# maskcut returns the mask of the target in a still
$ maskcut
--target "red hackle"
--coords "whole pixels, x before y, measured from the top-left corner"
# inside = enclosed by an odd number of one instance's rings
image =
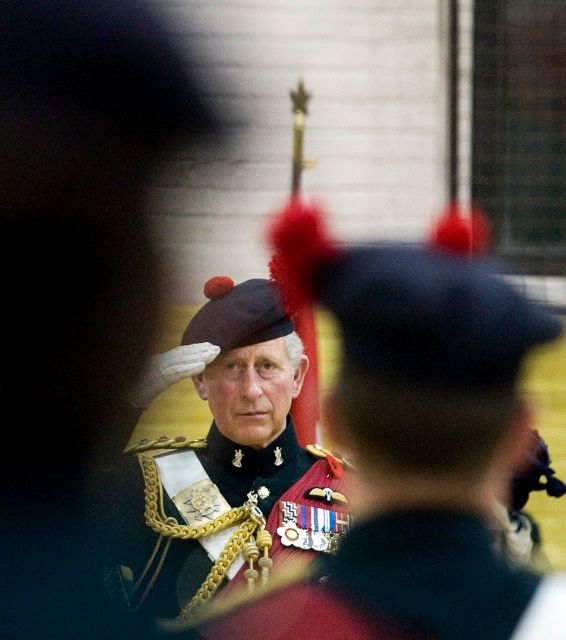
[[[297,294],[292,282],[288,274],[286,263],[281,254],[274,254],[268,263],[271,280],[275,282],[281,294],[286,312],[289,317],[293,317],[301,308],[304,301],[304,297]]]
[[[285,207],[273,216],[267,231],[267,239],[275,254],[270,263],[271,276],[281,290],[286,306],[292,311],[300,308],[305,304],[314,300],[316,285],[316,275],[318,268],[334,261],[340,252],[326,227],[322,213],[316,206],[304,202],[298,197],[293,197]]]
[[[462,205],[458,203],[450,203],[445,209],[437,220],[429,237],[429,247],[438,249],[469,257],[480,257],[489,253],[490,247],[490,233],[489,224],[484,214],[476,207]]]

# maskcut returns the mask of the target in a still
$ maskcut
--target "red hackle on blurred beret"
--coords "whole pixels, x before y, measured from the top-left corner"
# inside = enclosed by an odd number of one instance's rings
[[[451,202],[446,207],[434,225],[428,240],[428,244],[431,249],[438,249],[470,257],[480,257],[488,254],[490,249],[490,231],[488,222],[484,214],[476,207],[463,205],[456,202]]]
[[[214,276],[205,283],[203,290],[206,297],[211,300],[219,298],[229,292],[234,286],[234,282],[229,276]]]
[[[268,264],[271,280],[275,283],[279,290],[282,298],[285,311],[290,318],[296,314],[304,303],[305,299],[304,296],[298,295],[293,283],[289,277],[285,261],[280,254],[273,255]]]
[[[284,299],[287,312],[291,315],[305,304],[314,300],[315,294],[317,269],[332,262],[339,256],[339,250],[328,230],[319,208],[310,203],[306,203],[297,196],[291,198],[286,206],[274,215],[267,231],[267,241],[275,252],[269,264],[271,278],[278,286]]]

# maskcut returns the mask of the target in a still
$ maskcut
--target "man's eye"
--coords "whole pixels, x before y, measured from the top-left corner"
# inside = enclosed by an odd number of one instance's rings
[[[260,364],[257,370],[260,375],[265,378],[270,377],[277,374],[278,368],[274,363],[270,362],[265,362]]]
[[[240,374],[241,369],[240,365],[236,362],[228,362],[223,365],[223,375],[230,379],[236,379]]]

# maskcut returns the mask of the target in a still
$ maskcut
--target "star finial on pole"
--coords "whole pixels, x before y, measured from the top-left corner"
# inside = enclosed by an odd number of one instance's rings
[[[303,146],[304,126],[305,116],[308,115],[308,103],[311,97],[310,93],[306,91],[302,79],[300,79],[295,91],[291,90],[290,95],[292,103],[292,110],[295,115],[293,126],[294,131],[293,144],[292,174],[291,193],[296,194],[300,191],[302,170],[313,165],[312,161],[304,159],[303,154]]]
[[[291,90],[290,93],[291,100],[293,105],[292,110],[295,113],[300,112],[308,116],[308,103],[311,97],[311,94],[305,90],[304,85],[302,79],[298,83],[297,90],[295,91]]]

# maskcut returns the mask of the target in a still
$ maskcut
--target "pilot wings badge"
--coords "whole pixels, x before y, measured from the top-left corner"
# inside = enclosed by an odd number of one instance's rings
[[[329,504],[338,503],[347,504],[348,500],[344,494],[329,487],[312,487],[304,493],[304,497],[323,501]]]

